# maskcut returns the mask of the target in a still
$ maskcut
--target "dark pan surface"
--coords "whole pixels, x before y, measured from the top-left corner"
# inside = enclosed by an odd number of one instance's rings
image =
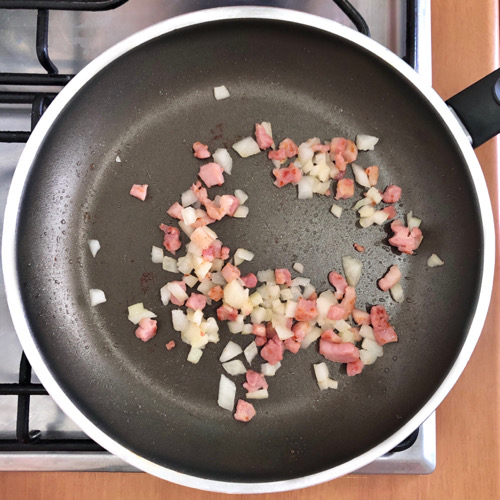
[[[429,399],[450,369],[465,338],[477,297],[482,262],[480,216],[467,168],[439,116],[421,96],[392,69],[347,42],[318,31],[267,21],[230,21],[188,29],[156,39],[121,57],[89,83],[68,105],[45,140],[29,178],[20,213],[18,266],[26,312],[39,348],[57,380],[86,416],[119,443],[164,467],[207,478],[234,481],[269,481],[303,476],[336,466],[374,447],[404,425]],[[399,343],[386,346],[384,357],[357,377],[349,378],[337,364],[329,363],[332,378],[339,380],[339,391],[318,391],[311,364],[322,360],[315,345],[295,356],[286,353],[282,368],[269,382],[270,399],[256,402],[257,418],[243,425],[216,404],[221,366],[217,358],[229,338],[246,347],[251,338],[231,335],[222,327],[220,344],[208,346],[198,366],[185,361],[189,348],[171,328],[170,310],[159,301],[159,288],[176,277],[150,262],[151,244],[161,245],[160,222],[170,222],[165,211],[195,179],[200,163],[192,156],[191,145],[196,139],[209,144],[211,151],[252,133],[255,121],[271,120],[276,140],[289,136],[299,143],[313,135],[325,139],[340,135],[352,138],[359,132],[381,137],[375,151],[359,154],[359,164],[381,166],[380,187],[393,183],[403,186],[403,204],[396,205],[401,216],[410,210],[423,219],[424,240],[416,256],[399,256],[388,248],[386,228],[359,229],[348,199],[340,221],[329,213],[332,197],[300,201],[290,186],[279,191],[272,185],[271,166],[263,154],[245,160],[234,157],[233,175],[211,195],[241,188],[249,194],[249,218],[225,220],[212,226],[226,245],[256,251],[255,261],[242,266],[243,272],[305,263],[306,274],[320,291],[327,288],[327,272],[341,269],[342,255],[357,255],[365,265],[358,289],[358,308],[384,302],[399,335]],[[146,345],[135,338],[133,325],[127,320],[127,306],[140,301],[158,314],[159,334]],[[376,287],[376,280],[395,262],[403,271],[406,301],[399,306]],[[132,183],[149,183],[148,199],[143,204],[127,194]],[[109,301],[93,309],[88,304],[88,288],[103,288]],[[211,88],[223,84],[230,88],[231,98],[215,102]],[[426,259],[435,252],[447,262],[444,268],[428,269]],[[98,238],[102,248],[93,260],[86,243],[89,238]],[[360,256],[352,248],[353,241],[368,247]],[[178,346],[168,353],[164,345],[173,338]],[[243,397],[242,377],[237,378],[238,397]],[[123,163],[114,162],[119,153]]]

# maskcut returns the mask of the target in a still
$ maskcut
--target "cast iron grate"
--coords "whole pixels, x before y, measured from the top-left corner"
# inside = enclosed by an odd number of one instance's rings
[[[49,10],[60,10],[101,11],[115,8],[127,2],[127,0],[0,0],[0,9],[37,9],[36,44],[36,54],[45,73],[0,73],[0,85],[19,87],[41,86],[54,88],[54,92],[0,91],[0,104],[31,104],[31,130],[35,127],[39,119],[57,94],[58,88],[68,83],[74,75],[68,74],[59,74],[57,68],[50,58],[48,38],[49,28]],[[105,451],[102,447],[90,439],[58,439],[44,438],[40,430],[30,430],[30,400],[32,396],[49,395],[42,385],[31,383],[31,366],[24,353],[21,358],[18,383],[0,383],[0,396],[17,396],[16,439],[0,439],[0,452],[10,451],[15,452],[51,451],[66,452],[88,452]],[[416,0],[407,0],[406,56],[404,60],[414,68],[417,63],[417,29]],[[353,23],[358,31],[368,36],[370,32],[365,20],[347,0],[333,0]],[[27,141],[32,131],[0,131],[0,142],[14,142],[23,143]],[[406,450],[414,444],[418,436],[418,429],[389,453]]]

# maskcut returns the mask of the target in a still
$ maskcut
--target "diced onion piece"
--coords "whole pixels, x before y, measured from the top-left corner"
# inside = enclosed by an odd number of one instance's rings
[[[410,231],[414,228],[419,228],[421,224],[422,220],[418,218],[413,216],[408,218],[408,228]]]
[[[234,262],[236,266],[240,265],[242,262],[247,261],[252,261],[255,255],[254,253],[248,250],[242,248],[238,248],[240,249],[237,249],[234,255]]]
[[[280,368],[281,364],[280,362],[275,363],[277,364],[272,365],[269,363],[265,363],[261,365],[261,373],[265,376],[274,376],[277,370]]]
[[[270,122],[265,122],[264,120],[261,124],[265,131],[268,136],[272,139],[272,127]]]
[[[274,285],[275,281],[275,274],[274,270],[270,269],[266,270],[260,271],[257,272],[257,277],[259,282],[273,283]]]
[[[171,283],[167,283],[167,287],[173,297],[174,296],[177,300],[181,301],[184,301],[188,299],[188,295],[187,294],[182,287],[178,283],[172,282]]]
[[[368,177],[365,171],[361,166],[354,163],[351,164],[351,165],[354,175],[356,182],[360,185],[364,187],[369,188],[371,187]]]
[[[292,281],[292,287],[296,286],[300,286],[305,287],[310,284],[310,279],[305,277],[300,276],[295,278]]]
[[[427,265],[432,268],[435,267],[442,266],[444,265],[444,261],[437,256],[436,254],[432,254],[427,261]]]
[[[259,153],[260,149],[257,143],[253,138],[249,136],[235,143],[232,147],[241,157],[245,158]]]
[[[183,220],[185,224],[190,226],[191,225],[196,221],[197,217],[195,209],[192,207],[186,207],[181,210],[181,215]]]
[[[298,151],[298,159],[302,165],[304,165],[309,162],[309,161],[313,159],[314,153],[312,149],[308,144],[303,143],[299,146]]]
[[[92,256],[95,257],[100,248],[100,243],[99,241],[95,239],[90,239],[92,240],[88,240],[89,247],[91,252]]]
[[[228,361],[237,356],[243,352],[242,348],[239,345],[232,341],[229,341],[225,347],[224,348],[219,359],[222,363]]]
[[[309,285],[306,285],[303,292],[303,296],[305,299],[309,299],[309,298],[312,294],[316,292],[315,287],[311,284],[307,284]]]
[[[362,207],[363,206],[367,205],[372,204],[372,199],[368,197],[365,197],[360,200],[354,205],[352,209],[355,211]]]
[[[319,390],[336,389],[338,388],[338,382],[329,378],[330,379],[328,379],[324,381],[318,382],[318,387],[321,389]]]
[[[346,329],[344,330],[339,332],[339,336],[340,336],[343,342],[355,343],[354,342],[354,332],[350,329]]]
[[[322,292],[317,298],[316,305],[318,312],[318,318],[326,318],[331,306],[338,304],[338,302],[334,294],[331,290]]]
[[[183,207],[187,207],[195,203],[197,200],[196,194],[190,189],[189,189],[182,193],[181,198],[181,204]]]
[[[374,223],[378,225],[380,225],[387,221],[389,214],[382,210],[376,211],[372,218]]]
[[[280,291],[280,298],[282,301],[286,301],[293,300],[293,295],[292,291],[288,288],[285,288]]]
[[[301,343],[300,346],[302,349],[306,349],[315,341],[321,336],[322,332],[321,328],[316,327],[312,327]]]
[[[285,325],[278,323],[274,324],[274,322],[273,321],[273,326],[277,333],[279,338],[282,340],[293,337],[293,332],[287,328],[286,327]]]
[[[207,295],[210,290],[216,286],[211,280],[206,280],[201,282],[197,289],[199,292],[205,295]]]
[[[349,323],[344,320],[336,320],[332,322],[332,323],[335,329],[339,332],[347,331],[350,330],[351,326]]]
[[[253,325],[250,323],[246,324],[244,324],[242,332],[244,334],[251,334],[253,331]]]
[[[333,215],[338,218],[340,218],[343,210],[339,205],[333,204],[330,210]]]
[[[372,136],[364,134],[358,134],[356,137],[356,145],[358,149],[358,150],[362,151],[373,150],[375,145],[379,142],[379,138]]]
[[[226,372],[233,376],[242,375],[240,374],[245,374],[247,370],[245,366],[241,360],[233,360],[222,364],[223,368],[227,371]]]
[[[172,323],[174,330],[180,332],[184,330],[188,327],[189,321],[187,317],[182,310],[178,309],[174,310],[172,310]]]
[[[234,218],[245,218],[247,217],[249,212],[249,208],[247,206],[241,205],[236,209],[236,210],[233,215]]]
[[[374,220],[373,216],[371,217],[363,217],[359,219],[360,226],[363,228],[366,228],[371,226],[374,224]]]
[[[154,313],[144,308],[143,303],[137,303],[128,307],[128,318],[132,323],[137,324],[139,323],[141,319],[146,318],[155,318],[156,316]]]
[[[194,228],[186,224],[181,220],[179,220],[178,224],[182,231],[189,237],[191,236],[194,231]]]
[[[375,340],[369,338],[365,338],[362,343],[361,347],[367,351],[369,351],[374,352],[377,357],[379,357],[383,356],[383,347],[378,344]]]
[[[202,322],[203,318],[203,312],[201,309],[197,309],[192,315],[191,321],[198,326],[200,326]]]
[[[248,195],[243,191],[239,189],[236,189],[234,193],[235,196],[238,200],[240,204],[241,205],[242,205],[247,201],[248,197]]]
[[[313,366],[317,382],[320,382],[325,381],[329,379],[329,371],[327,366],[326,363],[322,362],[317,364],[313,364]]]
[[[123,162],[122,161],[119,155],[117,155],[115,159],[115,162],[119,163]]]
[[[267,389],[262,389],[255,391],[246,393],[246,398],[249,399],[265,399],[269,397]]]
[[[360,336],[366,339],[370,339],[374,341],[375,341],[375,337],[374,335],[373,328],[368,325],[362,325],[360,328],[359,332]]]
[[[367,191],[366,195],[375,205],[381,202],[383,197],[383,196],[377,188],[373,187],[372,187]]]
[[[227,410],[232,412],[234,407],[234,401],[236,393],[236,384],[224,375],[222,373],[219,384],[218,405]]]
[[[223,85],[222,86],[218,86],[213,88],[214,96],[216,100],[222,100],[227,98],[231,96],[227,88]]]
[[[372,217],[376,212],[375,208],[371,205],[363,205],[358,211],[359,215],[364,218],[367,217]]]
[[[186,360],[194,364],[197,364],[201,358],[203,354],[203,353],[202,349],[193,347],[191,347]]]
[[[287,300],[285,310],[285,317],[288,318],[293,318],[295,314],[297,307],[298,303],[295,301],[291,300]]]
[[[368,351],[360,348],[359,353],[360,359],[363,363],[364,365],[368,365],[372,364],[376,361],[377,357],[377,355],[373,352],[375,351]]]
[[[255,308],[254,308],[251,314],[251,319],[252,323],[259,324],[264,322],[266,318],[266,309],[265,309],[261,307],[257,307]]]
[[[293,264],[293,269],[299,273],[302,274],[304,271],[304,265],[301,263],[297,262]]]
[[[170,272],[176,273],[178,272],[177,261],[175,258],[168,256],[164,256],[162,259],[162,266],[163,270]]]
[[[221,272],[213,272],[211,276],[211,278],[212,282],[216,285],[224,286],[227,283],[224,277]]]
[[[404,301],[404,293],[401,285],[400,282],[398,282],[390,288],[390,292],[392,297],[394,301],[400,303]]]
[[[195,269],[195,273],[198,278],[200,281],[204,280],[204,279],[210,270],[212,266],[211,262],[204,262],[203,264],[199,266]]]
[[[215,162],[220,165],[227,174],[231,174],[232,169],[233,161],[227,149],[223,148],[218,148],[212,155]]]
[[[349,285],[355,287],[358,283],[361,276],[362,267],[362,263],[361,261],[350,256],[346,255],[347,256],[342,257],[342,263],[346,279]]]
[[[241,333],[243,330],[244,324],[242,315],[238,315],[236,320],[234,321],[229,321],[227,322],[227,326],[230,332],[234,334]]]
[[[309,199],[313,198],[314,177],[305,175],[300,180],[298,183],[298,199]]]
[[[159,264],[163,262],[163,255],[164,257],[163,249],[159,247],[153,246],[152,247],[152,253],[151,251],[152,262],[156,264]]]
[[[277,314],[283,315],[284,317],[285,313],[286,305],[280,301],[279,297],[278,299],[274,299],[271,304],[273,311]]]
[[[183,277],[183,281],[185,282],[188,287],[192,288],[198,283],[198,279],[194,276],[192,275],[188,275]]]
[[[169,304],[171,296],[171,294],[169,290],[168,289],[167,285],[164,285],[160,290],[160,297],[162,302],[165,306]]]
[[[102,290],[98,289],[90,289],[89,291],[90,299],[90,303],[92,307],[93,307],[102,303],[106,302],[106,299],[105,294]]]
[[[255,357],[258,353],[258,350],[255,342],[253,340],[244,350],[244,355],[248,364],[251,365],[252,362]]]
[[[258,306],[263,303],[262,295],[258,292],[257,291],[248,297],[254,306]]]
[[[229,305],[237,309],[241,309],[247,301],[249,296],[249,290],[241,285],[238,280],[234,280],[226,285],[224,288],[224,301]]]

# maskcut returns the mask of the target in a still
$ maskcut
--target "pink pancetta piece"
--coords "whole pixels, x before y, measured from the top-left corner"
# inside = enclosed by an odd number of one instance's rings
[[[382,305],[372,306],[370,313],[370,318],[374,333],[375,338],[378,344],[382,346],[388,343],[397,341],[398,339],[397,335],[393,328],[389,323],[389,315]]]
[[[277,285],[281,285],[285,284],[290,287],[292,283],[292,281],[291,274],[289,270],[284,268],[279,268],[275,270],[275,277],[276,283]]]
[[[149,318],[144,318],[140,320],[139,325],[135,332],[136,337],[140,339],[144,342],[148,341],[156,335],[157,331],[157,321]]]
[[[350,342],[340,343],[334,343],[324,339],[320,339],[319,353],[331,361],[343,363],[349,363],[357,361],[359,358],[359,349]]]
[[[182,219],[182,211],[183,207],[177,202],[176,202],[167,210],[167,214],[174,218],[178,219]]]
[[[354,287],[346,286],[345,293],[344,297],[339,305],[332,305],[329,310],[327,315],[328,319],[334,320],[338,320],[347,319],[354,309],[356,298],[356,293]]]
[[[133,184],[130,191],[130,195],[131,195],[143,201],[146,199],[147,192],[148,186],[147,184],[143,185]]]
[[[197,212],[198,216],[194,223],[191,224],[191,227],[196,229],[196,228],[211,224],[215,222],[215,219],[212,218],[208,216],[204,210],[199,209]]]
[[[255,132],[256,140],[258,145],[261,150],[265,150],[271,147],[273,143],[273,139],[267,133],[263,125],[256,123],[255,126]]]
[[[239,205],[239,201],[235,196],[231,195],[223,195],[217,198],[213,201],[207,199],[205,202],[205,206],[207,210],[207,214],[211,217],[216,220],[220,220],[226,215],[233,216],[235,212]]]
[[[388,220],[394,219],[397,215],[397,214],[396,210],[394,206],[390,205],[382,209],[382,211],[388,214]]]
[[[293,332],[293,340],[299,343],[301,343],[309,331],[311,327],[309,323],[305,321],[300,321],[296,323],[291,327],[291,331]]]
[[[204,260],[211,262],[215,259],[219,259],[221,258],[222,250],[222,244],[220,240],[215,240],[210,246],[202,251],[202,256]]]
[[[298,147],[294,142],[294,141],[289,138],[285,138],[279,145],[279,149],[285,151],[285,154],[287,158],[291,158],[297,155],[298,155]]]
[[[192,147],[194,151],[194,155],[196,158],[203,159],[209,158],[211,155],[209,151],[208,150],[208,146],[201,143],[201,142],[198,141],[194,143]]]
[[[370,323],[370,315],[368,312],[360,310],[361,309],[354,308],[352,312],[352,316],[354,320],[354,322],[358,325],[369,325]]]
[[[269,363],[273,365],[282,360],[283,359],[284,347],[282,340],[281,340],[276,333],[272,338],[270,338],[267,342],[262,348],[260,352],[261,357]]]
[[[419,228],[415,227],[410,232],[408,228],[404,226],[400,220],[397,219],[391,223],[391,229],[395,234],[388,240],[391,245],[396,247],[400,251],[407,254],[412,255],[414,250],[418,248],[423,238],[422,232]]]
[[[284,168],[275,168],[272,172],[276,179],[273,184],[279,188],[280,188],[288,184],[297,184],[302,177],[302,173],[299,168],[292,163],[288,167]]]
[[[186,307],[196,310],[202,310],[205,308],[206,304],[206,299],[205,295],[196,293],[191,293],[191,294],[187,301],[186,302]]]
[[[237,403],[236,411],[234,415],[234,418],[239,421],[246,422],[250,421],[256,414],[256,411],[252,404],[240,398]]]
[[[217,185],[221,185],[224,183],[223,168],[219,164],[212,162],[213,163],[208,163],[200,167],[199,176],[208,188]]]
[[[332,329],[329,329],[324,331],[321,335],[321,339],[334,343],[342,343],[342,338],[335,333]]]
[[[379,167],[377,166],[370,166],[365,169],[365,173],[367,174],[370,186],[374,186],[377,184],[379,176]]]
[[[246,287],[249,288],[255,288],[258,282],[256,275],[252,273],[250,273],[245,276],[241,276],[241,279]]]
[[[300,350],[300,343],[296,341],[292,338],[286,338],[283,343],[285,349],[295,354]]]
[[[402,189],[398,186],[394,185],[391,185],[387,186],[383,194],[383,196],[382,201],[386,203],[395,203],[400,200],[402,192]]]
[[[314,319],[318,316],[318,311],[316,305],[316,300],[307,300],[301,297],[298,301],[297,306],[294,317],[298,321],[309,321]]]
[[[177,227],[168,226],[164,224],[160,224],[159,229],[164,232],[164,237],[163,244],[166,249],[174,255],[175,255],[176,251],[181,247],[180,236],[180,231]]]
[[[203,251],[211,247],[212,244],[216,241],[203,227],[199,227],[194,230],[190,237],[191,242],[193,243]]]
[[[223,290],[221,286],[217,285],[209,290],[208,294],[211,299],[216,302],[222,299],[223,297]]]
[[[398,265],[393,265],[385,275],[378,282],[380,289],[384,291],[388,291],[393,286],[400,281],[401,277],[401,272]]]
[[[250,369],[246,373],[246,381],[242,386],[249,392],[254,392],[260,389],[268,389],[268,384],[265,379],[264,375],[261,374]]]
[[[341,137],[333,138],[330,144],[330,156],[333,161],[335,161],[337,167],[341,170],[345,170],[345,167],[340,169],[338,163],[351,163],[357,159],[358,154],[358,150],[355,144],[351,141]],[[342,162],[340,160],[339,154],[345,160]]]
[[[171,350],[174,348],[175,348],[176,344],[174,340],[169,341],[166,345],[166,349],[170,351]]]
[[[179,306],[183,306],[185,301],[177,299],[174,295],[171,295],[170,301],[175,305]],[[185,292],[186,290],[186,283],[183,281],[174,281],[170,283],[173,283],[178,284]]]
[[[339,300],[344,296],[345,290],[348,285],[344,277],[335,271],[331,271],[328,276],[329,283],[336,289],[335,297]]]
[[[225,280],[229,283],[240,277],[241,273],[239,269],[235,266],[228,262],[223,268],[222,270],[222,274]]]
[[[357,359],[359,360],[353,362],[347,363],[346,369],[347,371],[347,375],[350,376],[354,376],[361,373],[365,365],[364,364],[361,360],[362,359]]]
[[[238,315],[238,310],[226,304],[217,309],[217,316],[219,320],[235,321]]]
[[[286,159],[286,153],[284,149],[280,149],[276,150],[272,150],[268,152],[268,159],[282,161]]]
[[[266,332],[266,327],[265,325],[261,323],[261,324],[254,323],[253,325],[252,332],[255,336],[259,337],[263,337],[265,338],[267,337]]]
[[[229,253],[230,251],[229,247],[222,246],[224,247],[221,248],[221,257],[219,257],[223,260],[227,260],[229,257]]]
[[[343,153],[344,159],[345,159],[347,163],[351,163],[355,161],[356,160],[358,155],[358,151],[357,147],[353,141],[347,139],[346,143],[346,147]]]
[[[348,199],[354,195],[354,181],[351,179],[347,179],[345,178],[338,181],[337,185],[337,189],[335,197],[336,200],[343,199]]]
[[[356,251],[360,252],[361,253],[365,251],[365,247],[359,244],[355,243],[353,245]]]
[[[344,319],[345,314],[345,310],[339,305],[332,305],[329,310],[327,314],[327,318],[336,321]]]
[[[326,153],[330,151],[330,144],[316,144],[311,147],[311,148],[313,152],[315,152]]]

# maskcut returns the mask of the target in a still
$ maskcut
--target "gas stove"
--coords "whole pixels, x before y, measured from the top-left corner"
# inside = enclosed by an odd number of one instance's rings
[[[200,0],[148,0],[147,10],[141,0],[0,0],[0,50],[2,57],[0,64],[0,225],[3,217],[10,182],[20,155],[33,127],[57,93],[80,69],[105,50],[124,38],[159,21],[195,10],[228,5],[265,5],[303,11],[331,19],[367,34],[400,56],[431,84],[430,0],[353,0],[351,4],[345,0],[272,0],[267,2]],[[0,470],[28,471],[137,471],[133,467],[107,452],[85,435],[57,406],[37,379],[21,349],[8,311],[2,274],[0,274],[0,444]],[[434,471],[436,463],[436,416],[432,414],[422,426],[393,450],[357,472],[361,474],[427,474]]]

